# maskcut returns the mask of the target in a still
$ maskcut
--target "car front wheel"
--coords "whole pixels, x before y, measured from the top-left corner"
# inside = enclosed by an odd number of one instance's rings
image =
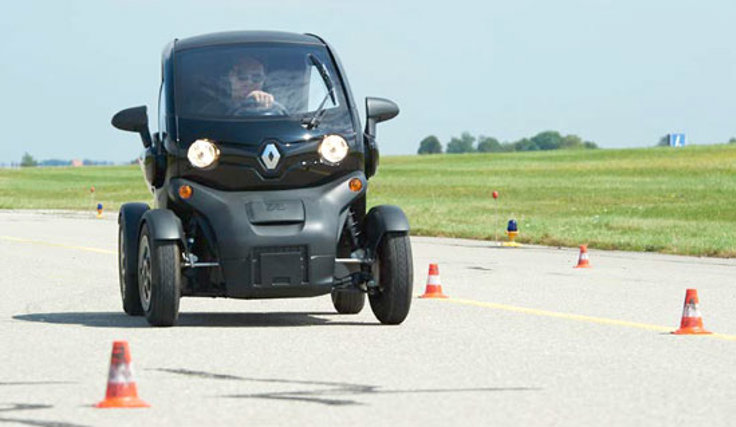
[[[181,282],[181,255],[179,247],[176,241],[156,241],[151,238],[148,226],[144,225],[141,231],[139,242],[138,265],[138,283],[141,305],[147,320],[152,326],[173,326],[178,318]]]
[[[369,296],[370,305],[375,316],[382,324],[401,324],[407,316],[411,305],[413,282],[413,269],[411,247],[409,236],[405,233],[386,233],[382,238],[377,251],[377,261],[374,270],[374,275],[377,280],[378,289]]]

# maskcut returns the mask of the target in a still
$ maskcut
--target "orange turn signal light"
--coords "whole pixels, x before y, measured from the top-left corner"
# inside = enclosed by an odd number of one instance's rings
[[[188,199],[192,196],[193,192],[192,187],[188,185],[183,185],[179,187],[178,192],[179,196],[183,199]]]
[[[363,186],[363,185],[362,181],[358,178],[354,178],[349,181],[349,186],[350,190],[354,192],[358,192],[362,190]]]

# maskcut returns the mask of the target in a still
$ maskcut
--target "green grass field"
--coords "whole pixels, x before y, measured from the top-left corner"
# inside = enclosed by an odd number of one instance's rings
[[[549,245],[575,246],[584,242],[595,248],[616,249],[727,257],[736,256],[736,145],[693,146],[682,149],[662,148],[453,155],[383,157],[377,176],[370,181],[369,204],[398,204],[407,212],[415,235],[446,236],[488,239],[504,236],[506,222],[511,218],[518,220],[520,232],[519,241]],[[124,201],[150,201],[139,168],[127,167],[53,168],[31,168],[20,170],[0,170],[0,209],[94,209],[89,187],[96,186],[94,203],[102,202],[107,210],[116,210]],[[496,189],[501,195],[497,203],[490,195]]]

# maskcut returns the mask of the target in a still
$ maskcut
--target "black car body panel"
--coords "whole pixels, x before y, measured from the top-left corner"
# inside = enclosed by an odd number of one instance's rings
[[[186,207],[207,220],[214,232],[214,241],[226,291],[224,296],[240,298],[255,298],[320,295],[330,292],[334,277],[336,246],[348,206],[365,192],[351,192],[347,183],[355,177],[365,182],[363,172],[354,172],[342,178],[317,187],[277,191],[228,191],[216,190],[185,179],[173,179],[170,186],[170,197],[175,198],[177,188],[184,184],[192,186],[193,194],[188,200],[182,200]]]
[[[177,175],[218,188],[227,190],[282,189],[295,188],[322,184],[332,177],[338,177],[356,170],[363,170],[364,160],[361,141],[351,127],[338,128],[332,127],[319,128],[317,132],[307,131],[298,123],[291,121],[273,121],[261,126],[247,122],[217,122],[202,120],[190,120],[180,119],[180,126],[190,143],[196,139],[207,137],[219,142],[221,156],[217,167],[209,170],[203,170],[193,167],[183,155],[177,163],[178,171]],[[328,165],[321,161],[316,149],[325,134],[339,134],[345,138],[350,148],[350,152],[346,159],[338,166]],[[282,157],[275,171],[265,168],[259,158],[267,143],[275,143]]]

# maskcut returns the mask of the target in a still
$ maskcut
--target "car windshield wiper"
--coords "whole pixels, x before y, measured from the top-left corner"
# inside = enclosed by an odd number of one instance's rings
[[[310,117],[305,117],[301,123],[305,124],[307,129],[312,129],[317,127],[325,110],[325,105],[328,99],[332,100],[333,106],[337,104],[334,84],[325,65],[317,58],[313,54],[308,54],[309,58],[311,62],[318,70],[328,90],[314,114]]]

